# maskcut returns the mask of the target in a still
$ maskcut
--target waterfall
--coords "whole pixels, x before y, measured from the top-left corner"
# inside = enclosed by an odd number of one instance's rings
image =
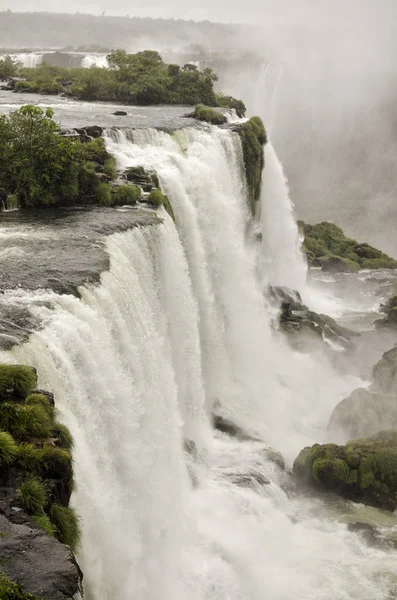
[[[301,250],[301,240],[293,211],[293,205],[289,195],[288,184],[281,164],[271,143],[268,143],[265,149],[265,161],[266,165],[264,170],[261,200],[262,242],[264,253],[264,258],[267,264],[266,275],[270,284],[277,286],[286,286],[302,292],[306,285],[307,265]]]
[[[336,519],[332,508],[316,499],[289,496],[280,472],[267,457],[266,450],[271,444],[282,451],[289,464],[304,445],[325,439],[325,427],[332,408],[358,383],[339,377],[319,351],[315,357],[293,351],[271,330],[257,270],[260,243],[253,246],[246,236],[248,214],[241,145],[237,134],[216,127],[203,131],[190,129],[169,134],[152,130],[107,132],[106,145],[116,156],[120,168],[139,165],[157,170],[163,190],[168,194],[176,216],[176,223],[161,209],[162,223],[111,235],[106,239],[111,268],[102,274],[100,286],[83,285],[80,298],[55,293],[32,309],[43,325],[26,343],[14,349],[6,359],[36,365],[42,386],[54,391],[61,419],[70,427],[76,441],[75,464],[77,487],[73,499],[82,521],[83,543],[81,554],[87,600],[285,600],[293,595],[297,600],[388,599],[397,553],[370,548]],[[229,418],[254,438],[243,442],[214,432],[210,424],[212,411]],[[274,203],[270,216],[287,202],[277,183],[265,182],[262,203],[264,238],[270,232],[264,217],[267,202]],[[254,472],[270,483],[250,489],[236,485],[235,478]],[[280,182],[280,171],[274,167],[270,149],[269,173]]]
[[[108,64],[107,60],[106,55],[96,54],[90,54],[85,56],[84,56],[82,60],[82,67],[87,68],[93,67],[108,68]]]
[[[27,68],[34,68],[41,64],[43,57],[42,53],[36,53],[33,52],[29,53],[22,53],[14,54],[13,57],[21,63],[22,67]]]

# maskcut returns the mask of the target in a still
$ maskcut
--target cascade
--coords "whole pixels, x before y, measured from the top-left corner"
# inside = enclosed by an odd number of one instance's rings
[[[106,55],[94,54],[90,54],[85,56],[84,56],[82,60],[82,67],[87,68],[93,67],[108,68],[108,63],[106,57]]]
[[[279,235],[289,242],[284,267],[290,271],[304,271],[295,250],[297,235],[283,172],[271,147],[267,149],[267,169],[262,199],[263,247],[247,241],[248,214],[242,152],[238,135],[220,128],[188,129],[170,134],[154,130],[106,131],[107,148],[116,155],[119,168],[140,165],[157,171],[163,191],[169,195],[177,222],[161,210],[162,223],[111,235],[105,244],[111,263],[99,286],[85,285],[80,290],[81,298],[53,293],[32,309],[43,326],[5,358],[37,366],[41,385],[54,391],[61,418],[70,428],[76,441],[75,464],[77,487],[73,500],[82,519],[83,543],[80,555],[88,600],[286,600],[293,593],[296,600],[388,599],[397,554],[368,547],[335,518],[334,509],[317,499],[289,495],[280,472],[265,453],[270,444],[283,452],[289,466],[303,445],[326,439],[325,427],[332,409],[358,382],[338,376],[320,352],[315,357],[295,352],[271,329],[257,269],[259,254],[267,253],[268,280],[278,281],[283,273],[277,246],[268,219],[273,219]],[[244,428],[254,438],[243,442],[215,433],[209,424],[214,410]],[[236,485],[235,479],[254,471],[270,483],[250,489]]]

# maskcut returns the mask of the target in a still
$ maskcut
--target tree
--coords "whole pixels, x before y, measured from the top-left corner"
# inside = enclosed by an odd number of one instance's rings
[[[14,77],[17,73],[18,68],[19,68],[21,63],[14,57],[9,54],[0,59],[0,79],[6,79],[10,77]]]

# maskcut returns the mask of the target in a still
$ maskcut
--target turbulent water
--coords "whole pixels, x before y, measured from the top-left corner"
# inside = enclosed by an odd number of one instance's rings
[[[54,391],[62,419],[71,429],[76,441],[75,462],[77,489],[73,497],[82,521],[83,543],[80,555],[88,600],[290,600],[387,600],[395,583],[396,552],[369,548],[345,527],[344,521],[361,519],[363,507],[341,503],[341,507],[291,493],[281,472],[266,458],[269,445],[281,450],[289,466],[303,445],[326,439],[325,429],[333,406],[359,383],[353,377],[342,377],[330,364],[326,355],[293,352],[271,327],[262,281],[268,281],[273,267],[267,249],[250,233],[241,147],[238,135],[221,129],[178,131],[172,135],[153,130],[107,132],[107,148],[115,154],[120,168],[139,164],[157,170],[163,190],[169,195],[177,219],[175,224],[163,210],[163,223],[111,235],[106,240],[111,265],[98,286],[82,286],[80,298],[52,293],[32,309],[44,326],[6,357],[37,366],[42,386]],[[272,217],[278,235],[286,239],[292,254],[283,257],[285,270],[305,272],[296,251],[296,232],[283,173],[271,146],[267,151],[268,169],[262,199],[263,238],[272,233],[266,219]],[[239,441],[215,432],[210,425],[213,411],[231,419],[257,440]],[[270,485],[247,488],[236,485],[237,478],[254,472],[270,480]],[[275,282],[294,285],[296,280],[282,279],[283,267],[275,254]],[[277,223],[278,211],[289,216],[287,222]],[[276,255],[281,245],[271,245]],[[258,264],[269,273],[258,272]],[[268,261],[259,260],[265,251]]]

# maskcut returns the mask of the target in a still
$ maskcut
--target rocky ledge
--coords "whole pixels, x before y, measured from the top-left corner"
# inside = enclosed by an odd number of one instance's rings
[[[79,523],[74,511],[68,506],[73,486],[72,450],[73,440],[69,431],[65,426],[57,422],[53,395],[37,388],[36,371],[30,367],[15,365],[0,365],[0,598],[54,600],[70,600],[82,592],[82,574],[72,553],[79,545]]]

